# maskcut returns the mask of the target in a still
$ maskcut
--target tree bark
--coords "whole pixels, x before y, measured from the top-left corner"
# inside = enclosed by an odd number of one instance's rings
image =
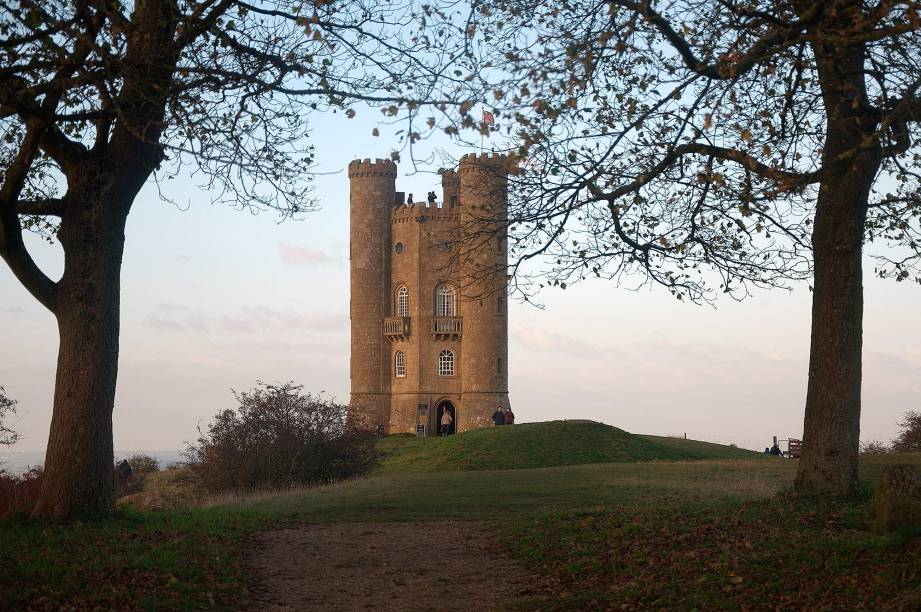
[[[55,313],[58,321],[59,347],[52,418],[41,491],[32,515],[58,518],[107,516],[115,511],[114,458],[112,420],[118,365],[119,331],[120,277],[127,207],[110,200],[111,191],[98,188],[86,191],[91,196],[69,207],[69,214],[63,219],[58,237],[65,251],[65,271],[59,283]]]
[[[863,69],[864,57],[863,48],[817,47],[815,51],[827,118],[822,180],[818,197],[812,239],[814,258],[814,283],[810,361],[804,424],[803,448],[795,483],[796,491],[846,496],[856,492],[858,481],[859,431],[861,406],[863,290],[862,283],[862,251],[869,195],[881,162],[881,153],[875,133],[877,120],[868,113]]]

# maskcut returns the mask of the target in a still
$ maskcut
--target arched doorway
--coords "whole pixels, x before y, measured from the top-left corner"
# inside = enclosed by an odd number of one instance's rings
[[[450,400],[444,400],[438,403],[436,413],[436,427],[437,435],[452,435],[456,432],[457,416],[455,405]],[[442,424],[442,418],[445,412],[448,412],[451,416],[451,423],[447,430],[443,432]]]

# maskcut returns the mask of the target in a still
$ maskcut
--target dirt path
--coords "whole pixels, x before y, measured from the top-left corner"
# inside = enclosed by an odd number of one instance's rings
[[[488,530],[477,522],[419,522],[415,523],[352,523],[308,526],[272,532],[260,536],[248,564],[256,583],[254,594],[257,609],[326,611],[337,610],[473,610],[477,611],[500,610],[521,599],[535,600],[540,579],[503,555]]]

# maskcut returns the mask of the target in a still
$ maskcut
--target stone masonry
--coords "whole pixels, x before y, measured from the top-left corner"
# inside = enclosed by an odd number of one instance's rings
[[[349,164],[350,193],[351,385],[350,420],[391,433],[417,432],[435,436],[444,409],[453,413],[457,432],[489,426],[496,405],[508,406],[508,325],[506,297],[507,159],[501,155],[465,155],[456,170],[441,170],[442,194],[433,206],[422,193],[409,205],[404,194],[396,191],[396,165],[388,160],[355,160]]]

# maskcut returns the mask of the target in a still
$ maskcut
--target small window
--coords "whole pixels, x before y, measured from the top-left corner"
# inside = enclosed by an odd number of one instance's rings
[[[404,251],[404,244],[401,242],[397,242],[394,248],[395,251],[398,255],[403,253]]]
[[[406,286],[402,286],[397,290],[396,309],[396,316],[403,317],[409,317],[409,292]]]
[[[497,374],[501,375],[502,373],[502,360],[501,358],[497,358],[496,367],[497,365]]]
[[[405,353],[402,351],[397,351],[394,358],[395,370],[395,377],[406,377],[406,372]]]
[[[454,362],[454,353],[449,350],[444,350],[440,352],[438,362],[438,376],[453,376],[455,371]]]
[[[500,297],[497,297],[496,306],[496,313],[501,315],[504,311],[505,306],[504,302],[504,298],[502,296],[498,296]]]
[[[441,251],[446,252],[450,252],[452,247],[452,242],[450,241],[444,241],[440,243],[439,247]]]
[[[449,286],[443,285],[438,288],[436,295],[436,317],[452,317],[456,316],[456,309],[455,290]]]

